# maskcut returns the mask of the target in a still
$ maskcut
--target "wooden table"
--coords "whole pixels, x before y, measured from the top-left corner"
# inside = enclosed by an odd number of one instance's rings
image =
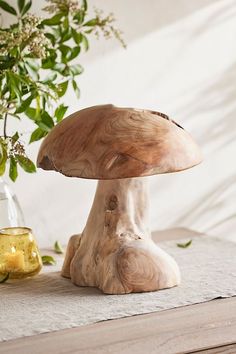
[[[102,322],[91,325],[38,335],[23,338],[6,342],[0,343],[0,354],[64,354],[102,354],[109,353],[114,354],[119,353],[126,354],[168,354],[185,353],[236,354],[236,297],[225,299],[219,299],[204,303],[144,315],[140,315],[121,319]],[[185,237],[199,237],[201,234],[185,229],[176,229],[163,232],[158,232],[154,234],[154,240],[169,239],[177,239]]]

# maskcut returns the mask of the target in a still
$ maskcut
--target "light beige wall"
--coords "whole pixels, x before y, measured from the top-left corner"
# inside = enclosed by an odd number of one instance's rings
[[[130,0],[89,0],[90,7],[96,6],[115,13],[118,26],[123,29],[128,48],[124,50],[114,41],[92,40],[90,52],[79,59],[86,71],[79,79],[82,95],[81,100],[77,101],[71,91],[67,96],[66,100],[71,112],[90,105],[104,103],[153,109],[166,112],[192,133],[201,146],[206,159],[202,165],[191,170],[181,173],[149,177],[151,193],[151,229],[165,228],[177,225],[217,234],[234,235],[236,207],[236,141],[236,4],[235,0],[148,0],[144,1]],[[70,234],[80,231],[83,227],[91,204],[96,182],[77,179],[69,179],[58,174],[40,171],[33,176],[22,173],[14,187],[23,206],[28,224],[34,228],[42,244],[58,239],[66,241]],[[43,6],[44,2],[33,0],[35,11]],[[29,149],[32,156],[36,155],[38,145],[36,144]]]

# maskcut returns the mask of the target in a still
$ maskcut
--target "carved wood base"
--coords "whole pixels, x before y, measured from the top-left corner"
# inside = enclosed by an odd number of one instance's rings
[[[174,259],[156,245],[152,240],[147,226],[148,222],[148,204],[146,178],[133,178],[131,179],[109,180],[99,181],[94,201],[85,229],[81,235],[75,235],[70,238],[62,271],[62,276],[70,278],[73,283],[80,286],[90,286],[97,287],[107,294],[121,294],[137,292],[153,291],[178,285],[180,281],[179,269]]]

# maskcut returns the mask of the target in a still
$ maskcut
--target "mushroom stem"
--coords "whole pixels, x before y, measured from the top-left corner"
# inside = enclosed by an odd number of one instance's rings
[[[99,181],[93,205],[86,225],[82,235],[74,236],[70,239],[62,272],[63,276],[70,277],[73,283],[82,286],[94,286],[100,288],[104,293],[113,294],[120,294],[134,292],[152,291],[177,285],[180,280],[179,269],[173,258],[153,243],[148,227],[148,191],[146,178],[130,178],[128,179],[106,180]]]
[[[129,233],[135,235],[140,235],[141,238],[150,238],[150,234],[147,227],[148,223],[148,188],[145,178],[130,178],[128,179],[106,180],[98,182],[95,198],[93,204],[85,230],[88,235],[90,242],[94,243],[93,233],[94,231],[94,225],[100,225],[100,232],[104,235],[104,224],[107,229],[114,228],[115,234]]]

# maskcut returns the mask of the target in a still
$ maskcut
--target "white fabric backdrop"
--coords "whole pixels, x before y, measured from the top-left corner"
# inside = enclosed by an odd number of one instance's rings
[[[169,115],[190,131],[202,148],[205,159],[202,165],[181,173],[150,177],[151,201],[151,213],[150,220],[152,229],[161,229],[173,226],[184,226],[217,235],[224,233],[226,238],[234,236],[236,223],[235,201],[236,197],[236,116],[236,2],[232,0],[148,0],[144,1],[130,0],[89,0],[90,8],[94,5],[108,12],[113,11],[117,19],[117,24],[124,32],[124,37],[128,46],[127,50],[122,49],[116,41],[92,40],[90,51],[79,58],[85,69],[79,80],[82,96],[79,102],[70,91],[66,99],[71,112],[93,104],[110,103],[122,106],[131,106],[162,111]],[[28,175],[23,172],[13,186],[22,204],[28,225],[33,227],[41,245],[51,244],[54,239],[66,241],[70,234],[81,231],[85,223],[95,190],[96,182],[79,179],[71,179],[52,172],[39,171],[34,175]],[[33,1],[33,10],[37,13],[45,5],[44,1]],[[39,145],[35,144],[28,149],[31,156],[35,158]],[[4,22],[11,21],[10,17],[4,16]],[[26,122],[25,131],[29,131],[30,126]]]

